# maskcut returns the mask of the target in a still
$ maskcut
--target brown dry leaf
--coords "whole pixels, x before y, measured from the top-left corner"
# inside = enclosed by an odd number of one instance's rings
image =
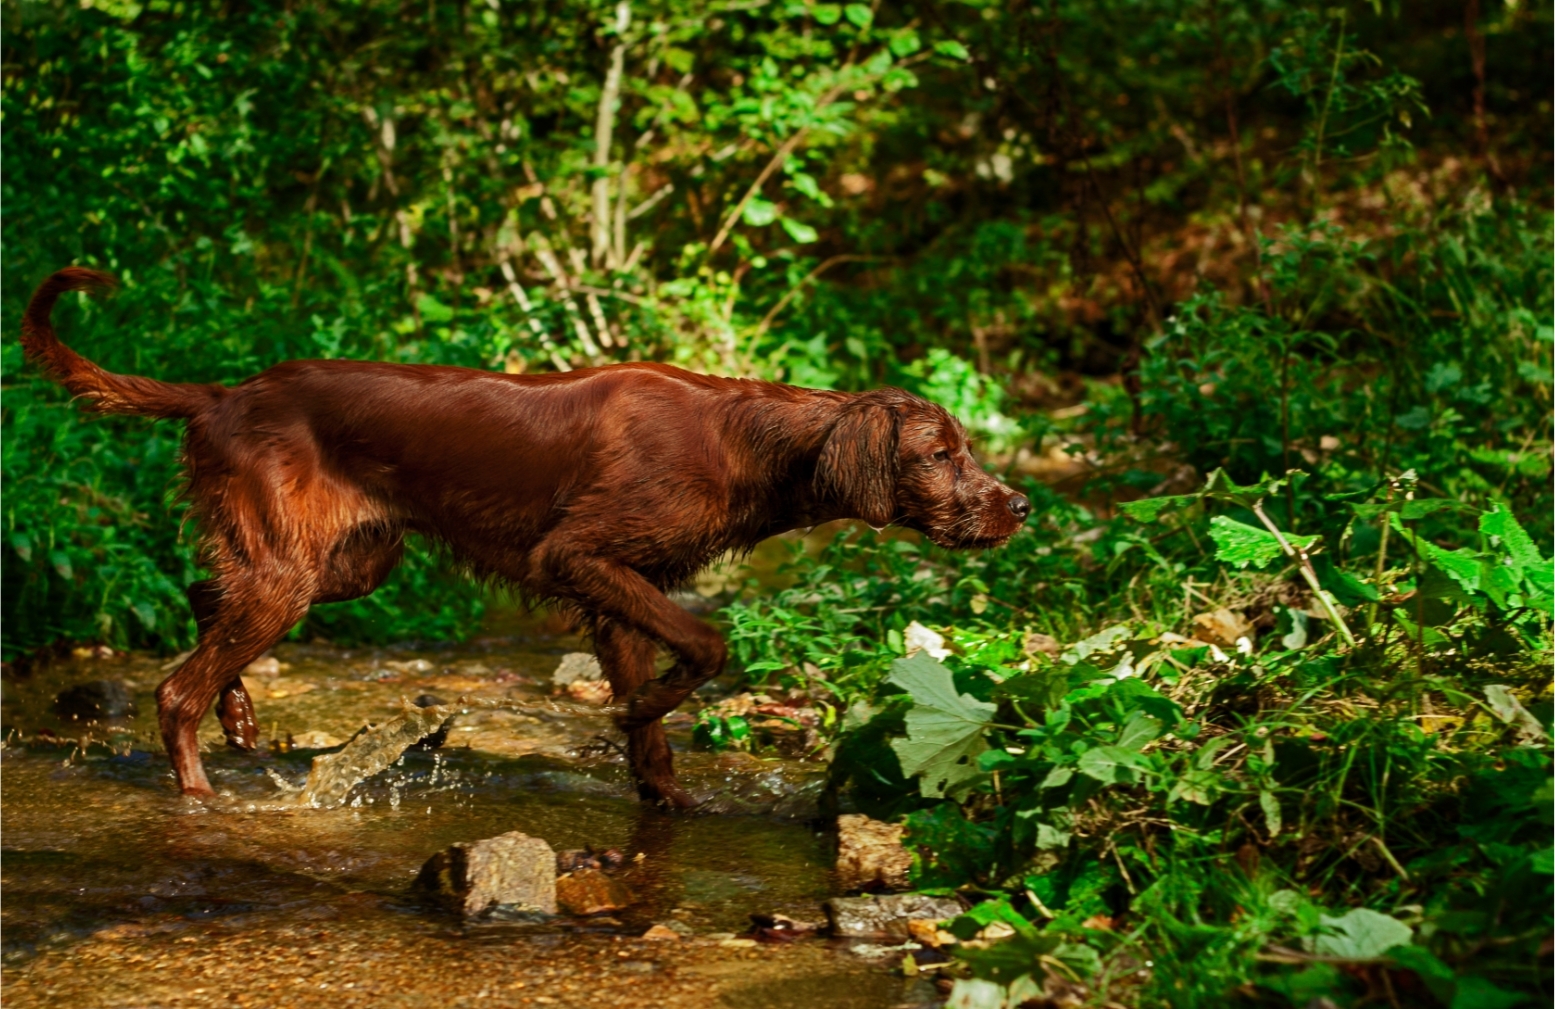
[[[1196,615],[1193,619],[1197,637],[1202,640],[1228,648],[1235,648],[1238,640],[1244,637],[1252,639],[1255,633],[1251,624],[1239,613],[1226,609],[1218,609],[1214,611]]]

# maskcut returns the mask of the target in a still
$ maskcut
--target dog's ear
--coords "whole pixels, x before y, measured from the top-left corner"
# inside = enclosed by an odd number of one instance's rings
[[[848,517],[856,517],[877,528],[887,526],[896,516],[895,490],[898,476],[898,452],[899,412],[888,405],[868,397],[861,397],[844,406],[831,429],[820,453],[815,472],[815,484],[821,499],[840,505]]]

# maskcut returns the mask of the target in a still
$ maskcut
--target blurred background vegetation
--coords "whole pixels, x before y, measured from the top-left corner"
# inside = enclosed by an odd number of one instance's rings
[[[176,380],[238,380],[285,358],[343,356],[537,371],[643,358],[832,388],[908,385],[956,408],[998,461],[1038,475],[1066,457],[1092,499],[1150,489],[1177,464],[1253,477],[1321,455],[1324,465],[1372,475],[1414,468],[1442,493],[1505,496],[1525,515],[1548,516],[1550,4],[1529,2],[1311,5],[1280,0],[902,4],[593,2],[11,2],[5,15],[4,327],[11,333],[34,283],[72,261],[114,271],[125,285],[113,300],[61,306],[65,338],[109,368]],[[14,339],[4,344],[4,654],[9,658],[62,639],[175,649],[192,639],[182,586],[194,577],[190,536],[173,520],[178,426],[81,417],[25,367]],[[373,599],[318,609],[303,632],[344,640],[464,635],[480,620],[480,595],[419,553]]]

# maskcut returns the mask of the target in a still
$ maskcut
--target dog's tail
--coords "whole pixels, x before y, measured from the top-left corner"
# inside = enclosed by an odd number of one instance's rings
[[[145,377],[113,374],[77,354],[57,338],[50,317],[56,301],[66,292],[115,286],[115,281],[107,274],[80,267],[68,267],[51,275],[34,293],[21,323],[21,341],[27,356],[76,396],[89,400],[91,408],[99,412],[141,415],[162,418],[186,418],[194,416],[226,394],[222,386],[167,383]]]

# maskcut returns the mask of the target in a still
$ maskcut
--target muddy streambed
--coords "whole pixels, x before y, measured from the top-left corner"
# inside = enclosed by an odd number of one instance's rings
[[[510,637],[439,651],[367,650],[284,644],[274,653],[281,667],[252,680],[265,743],[255,756],[228,751],[213,718],[204,724],[205,760],[222,801],[207,805],[178,797],[155,730],[153,689],[164,673],[155,657],[76,657],[4,683],[0,805],[3,809],[3,982],[6,1007],[300,1006],[578,1006],[881,1007],[929,1005],[939,998],[932,986],[891,973],[895,958],[867,960],[842,943],[819,940],[753,945],[741,938],[754,911],[814,920],[834,887],[831,845],[816,817],[823,764],[689,751],[689,714],[670,722],[682,779],[694,793],[710,797],[703,813],[671,815],[640,807],[605,713],[597,706],[551,695],[550,676],[562,655],[582,648],[580,640],[534,627]],[[614,915],[534,921],[458,920],[414,897],[410,885],[428,856],[454,842],[477,840],[516,829],[541,838],[557,849],[618,847],[633,863],[625,877],[636,900]],[[442,750],[408,753],[398,765],[362,784],[336,809],[277,809],[284,783],[301,784],[319,747],[393,716],[406,698],[503,698],[513,710],[476,710],[457,719]],[[139,710],[135,717],[90,731],[59,719],[52,702],[60,690],[93,680],[126,680]],[[683,934],[677,941],[640,938],[655,923]]]

